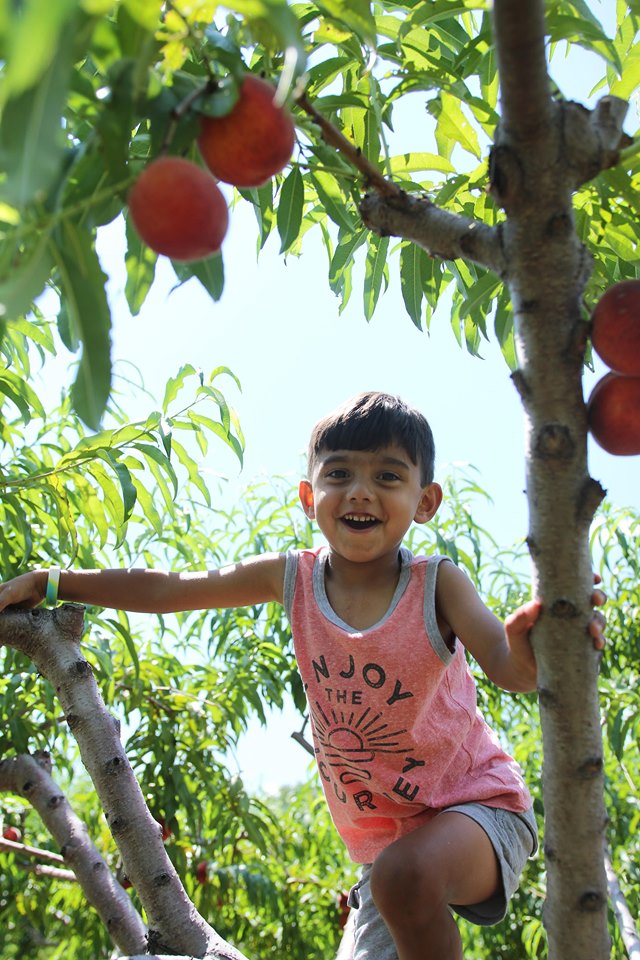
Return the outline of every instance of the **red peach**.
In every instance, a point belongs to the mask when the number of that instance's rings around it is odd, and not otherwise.
[[[228,228],[228,210],[225,198],[210,173],[189,160],[173,156],[165,156],[152,161],[143,171],[133,186],[128,197],[129,211],[136,230],[144,242],[156,252],[180,261],[199,260],[218,252]]]
[[[593,349],[606,365],[615,372],[630,376],[640,376],[640,280],[627,280],[616,283],[605,292],[593,310],[591,336]]]
[[[275,91],[270,83],[251,74],[246,74],[241,84],[238,99],[228,114],[220,117],[202,116],[198,146],[206,165],[219,180],[241,187],[254,187],[262,184],[275,174],[281,171],[291,158],[295,140],[295,127],[287,109],[274,104]]]
[[[609,372],[597,382],[589,397],[587,408],[589,430],[598,444],[609,453],[620,456],[640,455],[640,377],[628,377]]]

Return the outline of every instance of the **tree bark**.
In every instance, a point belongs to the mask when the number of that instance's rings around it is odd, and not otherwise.
[[[129,897],[111,873],[106,863],[90,840],[85,825],[76,815],[50,774],[50,760],[48,755],[39,754],[34,756],[24,755],[8,758],[0,762],[0,790],[10,791],[23,797],[31,803],[62,850],[64,862],[73,868],[70,878],[78,880],[88,901],[97,912],[117,947],[125,952],[138,952],[146,947],[146,929]],[[54,876],[51,871],[57,868],[32,865],[31,869]]]
[[[160,827],[151,815],[120,741],[117,722],[107,711],[94,678],[92,668],[81,653],[80,640],[83,631],[84,609],[76,604],[65,604],[53,610],[5,611],[0,615],[0,643],[14,647],[29,657],[54,688],[65,713],[65,718],[78,743],[82,760],[94,784],[110,829],[121,855],[126,873],[136,890],[147,916],[149,927],[145,947],[151,954],[158,951],[224,960],[247,960],[238,950],[224,940],[200,915],[192,904],[162,843]]]

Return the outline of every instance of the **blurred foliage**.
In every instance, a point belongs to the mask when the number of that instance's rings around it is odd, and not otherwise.
[[[428,328],[438,299],[448,290],[452,298],[451,324],[458,341],[476,354],[491,325],[509,364],[515,364],[511,312],[507,293],[494,275],[471,263],[439,261],[411,243],[371,235],[362,228],[358,207],[365,184],[345,159],[321,140],[317,126],[294,101],[299,89],[374,164],[406,191],[425,195],[444,209],[494,225],[503,217],[486,191],[488,149],[498,118],[498,78],[488,0],[433,0],[427,3],[290,3],[285,0],[230,0],[222,6],[210,0],[68,0],[52,5],[40,0],[0,3],[0,170],[0,322],[19,325],[45,287],[59,296],[58,325],[65,344],[80,354],[71,405],[84,422],[97,430],[111,392],[110,313],[104,274],[95,249],[96,230],[126,210],[127,191],[148,161],[166,150],[200,160],[195,142],[200,114],[224,115],[236,101],[241,73],[247,69],[270,78],[293,111],[299,137],[290,166],[262,187],[234,192],[233,203],[252,204],[259,250],[273,233],[283,255],[300,256],[307,231],[319,228],[326,249],[329,285],[345,306],[353,292],[355,263],[360,265],[364,314],[370,319],[394,268],[397,272],[407,313],[417,327]],[[586,297],[592,304],[612,282],[638,274],[638,159],[634,150],[622,164],[581,187],[575,199],[578,232],[596,261]],[[550,57],[559,57],[573,44],[598,56],[601,75],[590,77],[583,96],[609,91],[633,102],[638,86],[637,3],[618,1],[613,36],[600,25],[597,5],[575,0],[546,0]],[[139,311],[154,280],[157,257],[127,224],[126,293],[132,314]],[[195,278],[217,301],[224,286],[223,253],[199,262],[174,264],[179,284]],[[419,102],[424,116],[421,133],[406,143],[407,105]],[[1,376],[0,391],[20,394],[14,381]]]

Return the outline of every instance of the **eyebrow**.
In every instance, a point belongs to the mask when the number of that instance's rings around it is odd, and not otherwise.
[[[338,463],[342,463],[349,459],[349,451],[333,453],[321,459],[323,466],[329,466]],[[389,465],[400,467],[409,470],[410,466],[407,461],[391,456],[384,456],[380,458],[380,464]],[[368,451],[357,451],[360,452],[370,452]]]

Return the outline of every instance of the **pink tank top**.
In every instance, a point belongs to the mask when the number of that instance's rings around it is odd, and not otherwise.
[[[358,632],[342,621],[330,606],[325,589],[326,547],[312,550],[292,551],[287,555],[284,604],[291,623],[296,656],[309,707],[317,765],[333,820],[354,862],[369,863],[390,843],[420,826],[447,806],[475,801],[520,813],[531,807],[531,799],[517,764],[503,749],[477,709],[475,684],[459,640],[451,651],[438,630],[435,609],[435,585],[440,557],[415,557],[403,547],[399,582],[388,611],[378,624]]]

